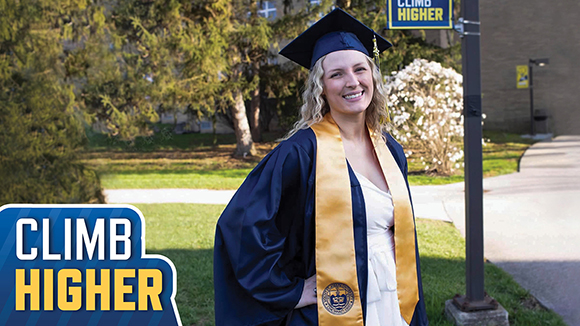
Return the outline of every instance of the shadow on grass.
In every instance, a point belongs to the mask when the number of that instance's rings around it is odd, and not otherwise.
[[[162,250],[147,250],[148,253],[162,254],[172,260],[176,267],[178,276],[176,300],[183,325],[188,326],[194,325],[199,326],[214,325],[213,279],[212,274],[213,251],[209,249],[190,250],[178,249],[166,249]],[[497,267],[488,263],[485,267],[485,287],[487,292],[501,303],[508,311],[510,315],[510,325],[565,325],[559,316],[541,306],[527,291],[522,288],[506,273]],[[431,325],[452,325],[444,317],[444,302],[458,293],[465,293],[465,262],[461,259],[452,259],[423,256],[421,262],[424,292],[428,317]]]
[[[498,267],[490,263],[485,263],[485,289],[487,293],[498,301],[509,313],[509,321],[511,326],[518,325],[524,326],[533,325],[565,325],[561,317],[552,311],[546,309],[526,290],[517,284],[511,276]],[[465,261],[461,259],[448,259],[422,256],[421,265],[425,299],[430,325],[451,325],[444,316],[444,304],[446,300],[452,299],[455,294],[465,294]]]
[[[148,152],[163,149],[175,149],[188,150],[215,145],[230,144],[235,144],[236,140],[234,134],[217,134],[214,140],[213,134],[183,134],[179,135],[175,134],[169,129],[165,129],[152,135],[143,137],[141,136],[137,137],[133,140],[123,140],[119,137],[115,136],[110,136],[106,134],[92,133],[88,134],[89,144],[89,148],[96,150],[119,150],[135,152]]]
[[[165,249],[161,250],[147,250],[147,254],[160,254],[170,259],[175,265],[177,272],[177,292],[175,298],[183,326],[197,325],[196,326],[214,325],[214,306],[213,283],[213,250],[209,249],[186,250],[184,249]]]
[[[141,136],[137,137],[133,140],[123,140],[119,137],[93,132],[87,132],[88,144],[89,149],[93,151],[111,151],[150,152],[160,150],[199,150],[205,148],[211,148],[216,145],[229,145],[236,144],[236,138],[235,134],[223,134],[201,133],[174,134],[172,125],[166,125],[150,136]],[[262,134],[263,142],[272,142],[282,137],[282,133],[278,132],[266,132]]]
[[[100,175],[105,175],[109,174],[118,175],[136,175],[145,176],[149,175],[153,176],[158,175],[193,175],[210,176],[214,176],[228,178],[245,178],[252,169],[232,169],[230,170],[136,170],[116,171],[111,173],[107,173],[106,171],[101,172]]]

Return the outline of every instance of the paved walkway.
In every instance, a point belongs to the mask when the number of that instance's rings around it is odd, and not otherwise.
[[[485,257],[512,275],[518,283],[528,290],[543,304],[561,315],[570,326],[580,326],[580,246],[580,136],[559,136],[553,140],[537,143],[528,149],[521,160],[519,173],[484,179],[484,209]],[[458,229],[464,234],[465,223],[463,183],[441,186],[415,186],[411,189],[417,217],[453,221]],[[109,203],[199,203],[226,204],[235,191],[218,191],[187,189],[173,189],[141,190],[105,190]]]

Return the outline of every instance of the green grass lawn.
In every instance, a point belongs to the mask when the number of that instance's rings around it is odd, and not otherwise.
[[[182,188],[205,189],[237,189],[241,184],[251,170],[251,169],[208,170],[195,170],[184,170],[170,171],[166,170],[154,171],[141,171],[119,172],[113,174],[107,173],[101,175],[101,182],[106,189],[115,189],[132,188],[141,189],[164,188]]]
[[[146,223],[146,247],[148,253],[158,253],[166,256],[174,262],[178,275],[176,300],[183,325],[214,325],[212,269],[212,253],[215,222],[225,206],[222,205],[173,204],[136,204],[144,215]],[[465,247],[463,238],[453,225],[438,221],[418,220],[417,225],[421,258],[421,266],[427,312],[431,325],[451,325],[444,317],[444,302],[456,294],[465,292]],[[541,307],[533,297],[523,289],[506,273],[492,264],[485,264],[485,287],[487,292],[501,303],[509,312],[511,325],[527,326],[532,325],[566,325],[558,315]]]
[[[267,142],[257,145],[259,156],[245,159],[235,159],[231,157],[236,142],[233,135],[217,135],[217,145],[212,144],[213,135],[203,134],[174,135],[161,132],[149,138],[137,138],[133,145],[97,133],[90,137],[90,151],[85,154],[84,162],[96,169],[101,178],[104,189],[137,188],[144,189],[153,188],[237,189],[259,160],[277,144],[272,140],[279,138],[280,134],[264,134]],[[484,177],[506,174],[517,171],[520,157],[533,141],[521,138],[517,135],[498,132],[484,132],[485,139],[489,140],[483,148],[483,167]],[[463,181],[463,169],[458,170],[456,174],[451,176],[440,176],[426,175],[423,171],[423,167],[414,155],[409,158],[409,181],[411,185],[433,185],[454,183]]]

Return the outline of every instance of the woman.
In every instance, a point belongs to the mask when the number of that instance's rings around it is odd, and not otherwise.
[[[218,221],[215,246],[214,275],[216,325],[427,325],[423,299],[415,231],[406,177],[407,165],[402,147],[385,132],[386,108],[380,72],[368,55],[391,47],[388,42],[342,10],[336,9],[316,23],[281,51],[282,55],[310,69],[300,120],[287,138],[261,161],[244,182]]]

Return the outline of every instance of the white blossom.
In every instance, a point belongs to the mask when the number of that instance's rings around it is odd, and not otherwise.
[[[427,61],[422,59],[415,59],[412,63],[403,69],[385,78],[387,86],[388,104],[394,114],[393,119],[394,129],[391,133],[405,145],[418,149],[423,154],[420,159],[425,166],[425,161],[432,162],[432,166],[426,165],[425,170],[436,169],[438,173],[447,174],[460,167],[459,162],[464,156],[460,146],[463,138],[463,97],[462,76],[452,69],[442,67],[440,63]]]

